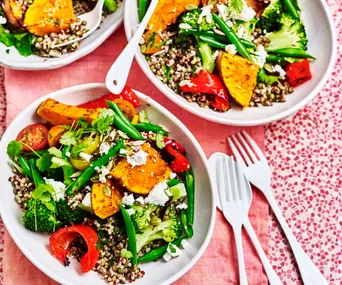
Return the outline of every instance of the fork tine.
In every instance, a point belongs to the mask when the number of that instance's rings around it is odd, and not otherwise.
[[[247,151],[247,152],[251,158],[253,162],[253,163],[257,163],[258,162],[258,158],[255,155],[253,151],[247,143],[243,136],[242,137],[241,133],[238,133],[237,135]]]
[[[239,153],[239,152],[232,141],[231,138],[228,137],[227,140],[235,157],[237,163],[243,166],[247,166],[246,165],[244,161]]]
[[[249,166],[253,164],[249,157],[243,148],[240,143],[235,136],[234,134],[232,137],[233,142],[234,140],[235,146],[236,144],[239,150],[241,156],[242,155],[244,159],[246,162],[247,166]]]
[[[229,165],[227,163],[227,159],[225,158],[223,158],[224,174],[224,178],[226,189],[225,187],[227,198],[227,200],[230,201],[234,200],[234,197],[232,195],[232,184],[230,183],[231,177],[229,169]]]
[[[238,191],[238,186],[237,182],[236,175],[235,163],[233,159],[227,158],[226,157],[226,162],[228,162],[230,167],[230,171],[227,173],[229,173],[229,177],[231,181],[231,185],[232,185],[230,193],[232,194],[233,198],[232,200],[234,201],[238,201],[239,200]]]
[[[244,183],[243,174],[238,164],[237,163],[233,163],[235,164],[237,178],[239,183],[238,191],[239,191],[240,200],[245,201],[246,201],[245,185]]]
[[[249,136],[247,132],[243,130],[242,133],[255,152],[258,156],[260,160],[268,161],[266,159],[266,158],[261,150],[254,140]]]

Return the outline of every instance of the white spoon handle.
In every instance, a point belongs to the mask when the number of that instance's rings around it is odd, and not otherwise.
[[[247,232],[250,237],[253,244],[257,252],[262,263],[269,281],[269,285],[282,285],[282,283],[272,267],[264,251],[263,250],[261,245],[249,220],[250,219],[245,219],[247,220],[243,224]]]
[[[118,94],[122,91],[126,83],[129,73],[135,54],[138,45],[140,40],[151,17],[157,5],[158,0],[152,0],[146,14],[143,19],[134,35],[108,71],[106,78],[106,86],[111,93]]]

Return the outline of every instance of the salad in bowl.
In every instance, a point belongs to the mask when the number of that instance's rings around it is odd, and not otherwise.
[[[120,95],[108,94],[85,103],[74,105],[63,103],[52,96],[45,98],[36,104],[36,114],[38,119],[19,130],[15,138],[7,142],[6,148],[12,173],[8,179],[12,186],[15,201],[22,212],[19,225],[26,233],[26,238],[30,239],[30,233],[45,241],[45,255],[50,255],[48,263],[54,259],[59,265],[53,264],[60,270],[73,266],[71,275],[80,276],[79,280],[74,282],[72,277],[64,277],[72,284],[93,284],[100,273],[102,281],[111,284],[119,284],[142,280],[144,285],[144,275],[152,274],[146,280],[152,284],[160,284],[161,278],[170,278],[170,273],[156,278],[145,264],[153,266],[155,260],[173,265],[173,260],[185,258],[181,263],[189,263],[189,254],[194,261],[194,250],[207,239],[203,236],[192,239],[196,228],[194,219],[196,200],[198,185],[203,180],[195,176],[198,165],[192,163],[192,157],[187,154],[194,152],[173,138],[172,132],[164,125],[152,120],[155,116],[150,106],[154,102],[142,103],[147,108],[141,108],[141,99],[128,86]],[[2,217],[14,240],[20,238],[11,232],[11,228],[6,221],[9,215],[1,206]],[[207,235],[211,233],[213,225],[208,224],[197,232]],[[213,219],[214,203],[206,211]],[[28,256],[38,267],[43,259],[36,261]],[[66,284],[64,280],[57,277],[56,281]],[[42,270],[50,276],[55,277],[44,269],[45,263]],[[188,270],[181,264],[180,271]],[[204,153],[200,160],[205,161]],[[44,250],[43,242],[39,249]]]
[[[189,0],[185,1],[159,1],[140,42],[140,50],[137,54],[137,61],[151,81],[167,96],[177,104],[195,114],[216,122],[238,125],[253,125],[266,123],[293,113],[315,96],[318,90],[325,82],[333,64],[335,52],[335,36],[332,22],[325,3],[319,0],[311,1],[309,6],[305,1],[281,0],[262,1],[256,0],[233,0],[211,1]],[[135,24],[139,22],[146,12],[146,0],[130,1],[130,7],[135,7],[137,11],[125,10],[125,25],[126,34],[129,40],[135,30]]]

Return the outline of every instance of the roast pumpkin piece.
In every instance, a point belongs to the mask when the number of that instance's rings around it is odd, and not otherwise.
[[[50,98],[48,98],[40,104],[37,110],[37,114],[46,120],[54,125],[72,125],[76,121],[78,121],[81,117],[85,118],[88,122],[92,122],[93,120],[97,118],[101,111],[101,108],[91,109],[87,109],[69,105],[67,105]]]
[[[94,214],[102,219],[104,219],[114,214],[120,210],[120,205],[122,197],[122,192],[121,188],[117,185],[113,184],[107,179],[106,183],[93,183],[91,191],[91,203]]]
[[[146,27],[147,31],[144,37],[145,43],[146,49],[141,52],[148,54],[152,54],[162,49],[158,45],[161,41],[161,37],[157,34],[164,31],[170,24],[174,24],[177,20],[178,16],[179,16],[186,11],[186,6],[190,4],[198,7],[202,0],[159,0],[155,10]],[[148,46],[146,43],[151,37],[151,36],[155,37],[154,40],[154,44],[157,44],[157,46],[152,45]]]
[[[23,30],[22,26],[25,12],[24,7],[24,1],[8,0],[4,0],[2,4],[2,8],[8,22],[9,23],[15,28],[19,30]]]
[[[75,21],[74,11],[73,7],[72,0],[34,0],[26,12],[24,22],[26,29],[33,34],[38,36],[42,36],[53,32],[58,33],[65,29],[70,28],[71,23]]]
[[[266,1],[260,0],[246,0],[247,5],[253,9],[256,12],[257,16],[257,17],[261,17],[262,14],[267,5]]]
[[[148,31],[143,35],[144,43],[143,48],[140,50],[145,54],[153,54],[161,50],[161,46],[163,45],[160,45],[161,41],[162,41],[160,35],[154,31]]]
[[[250,101],[257,82],[257,76],[259,69],[258,65],[238,55],[234,55],[224,52],[220,52],[218,57],[216,61],[218,71],[232,99],[238,104],[243,107],[247,107]]]
[[[146,164],[139,166],[132,167],[132,165],[128,163],[126,158],[124,158],[112,169],[111,174],[114,179],[121,185],[126,188],[130,191],[138,194],[142,194],[146,195],[153,189],[155,185],[159,183],[169,179],[170,175],[172,172],[166,161],[164,161],[158,151],[153,148],[149,143],[144,143],[142,146],[142,150],[148,154]]]

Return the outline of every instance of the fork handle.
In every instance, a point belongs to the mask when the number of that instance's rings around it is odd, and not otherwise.
[[[253,244],[257,252],[262,263],[269,281],[269,285],[282,285],[282,283],[279,278],[277,274],[275,272],[268,259],[252,226],[248,218],[243,224],[247,232],[250,237]]]
[[[300,272],[304,285],[328,285],[328,283],[322,274],[315,265],[302,248],[296,239],[283,216],[272,194],[271,189],[269,191],[265,191],[264,193],[272,209],[286,236],[291,247],[299,268]]]
[[[234,229],[234,236],[236,245],[238,261],[239,275],[239,284],[242,285],[248,285],[247,279],[245,266],[244,259],[243,249],[242,242],[242,225],[232,228]]]

